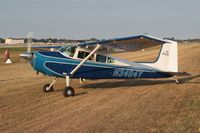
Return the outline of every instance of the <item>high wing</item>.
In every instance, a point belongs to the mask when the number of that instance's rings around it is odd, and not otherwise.
[[[161,39],[147,35],[137,35],[139,36],[134,36],[122,38],[117,38],[105,40],[103,40],[92,42],[84,42],[79,44],[79,46],[83,47],[86,46],[93,46],[98,44],[102,46],[106,46],[110,47],[115,48],[115,51],[131,51],[143,49],[160,45],[170,42],[169,40],[165,39]]]

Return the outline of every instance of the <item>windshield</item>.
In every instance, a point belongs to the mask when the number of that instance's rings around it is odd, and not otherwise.
[[[63,46],[59,49],[57,50],[61,52],[66,56],[73,57],[75,50],[76,46],[75,45],[67,44]]]

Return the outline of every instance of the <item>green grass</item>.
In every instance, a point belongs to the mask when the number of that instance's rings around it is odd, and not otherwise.
[[[28,49],[25,47],[1,47],[0,49],[0,53],[4,52],[7,48],[8,48],[10,52],[24,52]]]

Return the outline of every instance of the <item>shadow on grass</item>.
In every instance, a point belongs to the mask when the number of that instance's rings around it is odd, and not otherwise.
[[[82,88],[89,88],[98,89],[113,88],[126,87],[130,87],[137,86],[135,87],[141,86],[158,85],[166,84],[177,83],[172,79],[161,80],[157,79],[135,79],[137,80],[131,79],[126,79],[128,80],[112,81],[108,81],[97,83],[93,83],[82,85]],[[189,81],[194,79],[200,77],[200,75],[195,75],[197,76],[192,76],[184,78],[179,79],[179,80],[181,84],[186,83],[190,83],[199,84],[200,82],[189,82]]]
[[[76,93],[75,96],[78,96],[87,94],[87,92],[79,92],[81,93]]]
[[[75,96],[79,96],[87,94],[89,92],[76,92],[76,89],[75,92]],[[63,92],[63,89],[59,89],[57,88],[52,92],[57,92],[58,93]]]

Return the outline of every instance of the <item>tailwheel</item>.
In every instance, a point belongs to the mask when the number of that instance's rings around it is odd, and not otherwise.
[[[66,87],[65,87],[63,91],[63,95],[66,97],[74,96],[74,89],[72,87],[68,86]]]
[[[179,80],[177,79],[175,80],[176,84],[181,84]]]
[[[54,89],[52,85],[49,89],[50,84],[46,84],[42,86],[44,87],[42,88],[44,92],[49,92],[54,91]]]

